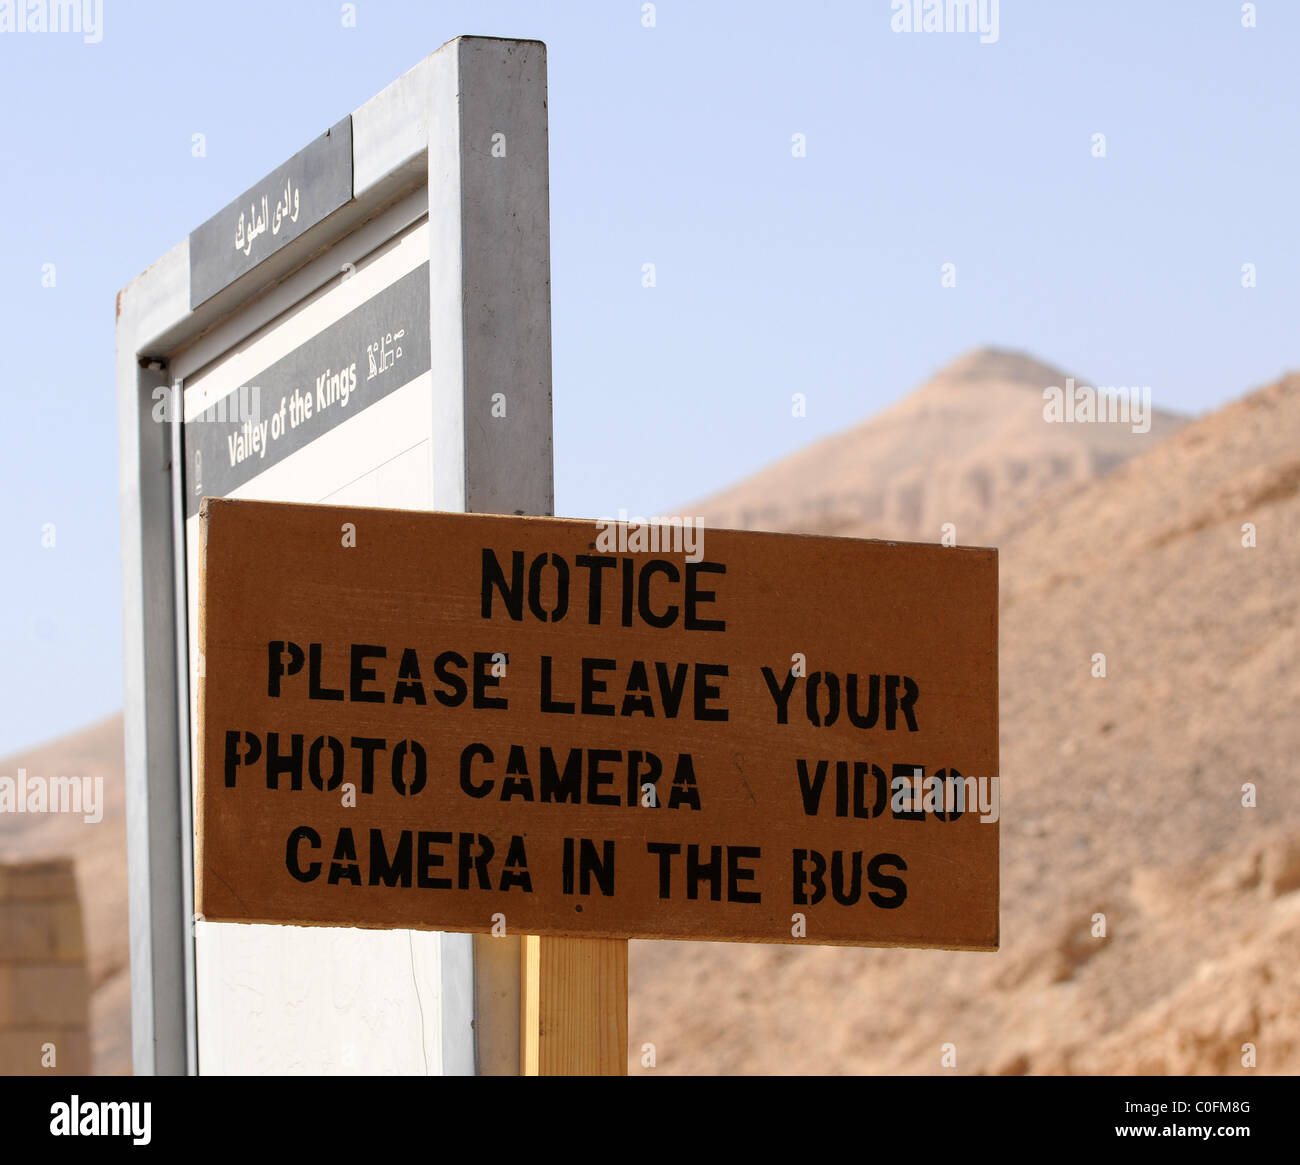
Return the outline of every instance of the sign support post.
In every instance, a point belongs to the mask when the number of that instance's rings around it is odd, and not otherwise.
[[[628,943],[624,940],[528,937],[523,941],[523,1001],[521,1027],[521,1073],[525,1075],[627,1075],[627,1038]]]

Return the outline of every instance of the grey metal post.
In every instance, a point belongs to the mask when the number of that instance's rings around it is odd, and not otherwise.
[[[549,234],[549,185],[545,46],[537,41],[457,40],[437,76],[429,118],[429,199],[434,415],[450,422],[435,433],[433,505],[436,509],[549,516],[553,511]],[[444,994],[455,990],[472,950],[477,1071],[486,1074],[518,1074],[520,1058],[519,1038],[521,935],[447,937],[444,941]],[[448,1071],[469,1072],[457,1033],[444,1027],[444,1065]]]

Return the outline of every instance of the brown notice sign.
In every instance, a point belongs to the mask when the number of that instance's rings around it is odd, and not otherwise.
[[[708,530],[686,522],[655,525],[205,500],[201,551],[197,911],[210,920],[531,934],[996,949],[999,936],[997,551],[835,538]]]

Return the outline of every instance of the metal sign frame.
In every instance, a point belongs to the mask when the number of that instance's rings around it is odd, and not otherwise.
[[[351,114],[353,197],[192,309],[189,239],[175,247],[119,293],[117,300],[117,373],[125,655],[125,733],[133,1047],[136,1074],[192,1074],[198,1071],[193,911],[193,865],[181,409],[167,424],[155,419],[159,395],[340,275],[340,266],[367,254],[427,210],[430,238],[430,327],[434,404],[433,492],[428,509],[542,515],[553,513],[546,50],[539,41],[462,37],[449,42]],[[514,1073],[519,1065],[520,939],[456,937],[443,961],[443,1066],[446,1073]],[[505,394],[506,416],[492,414],[496,394]]]

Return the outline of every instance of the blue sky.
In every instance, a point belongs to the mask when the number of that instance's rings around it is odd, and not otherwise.
[[[889,0],[782,3],[662,0],[648,29],[638,0],[414,3],[358,0],[356,28],[344,28],[339,2],[226,0],[222,4],[103,1],[103,39],[0,32],[0,340],[12,356],[0,392],[5,421],[0,468],[0,756],[118,709],[122,691],[113,303],[116,290],[236,195],[455,34],[537,37],[548,44],[557,513],[576,516],[672,510],[879,409],[964,350],[986,343],[1021,348],[1103,384],[1150,384],[1157,407],[1201,412],[1300,365],[1296,324],[1300,179],[1300,4],[1260,0],[1255,29],[1244,29],[1236,0],[1001,0],[996,43],[968,34],[894,33]],[[807,418],[791,417],[791,393],[807,394]],[[1258,287],[1241,288],[1244,262],[1257,264]],[[954,262],[958,286],[941,288],[940,267]],[[641,287],[642,263],[655,263],[657,287]],[[1106,158],[1092,157],[1092,134],[1106,134]],[[206,157],[192,157],[193,134],[206,135]],[[806,157],[792,156],[793,134],[806,135]],[[55,286],[42,287],[43,264],[54,264]]]

